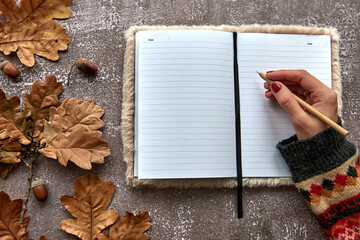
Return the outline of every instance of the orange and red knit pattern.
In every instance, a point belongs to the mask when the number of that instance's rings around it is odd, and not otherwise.
[[[307,189],[301,188],[299,189],[308,205],[311,207],[327,236],[331,239],[341,239],[345,240],[360,239],[360,181],[359,156],[356,161],[354,161],[352,165],[348,166],[343,174],[338,173],[331,178],[326,178],[327,174],[325,173],[323,178],[321,184],[310,184]],[[336,200],[341,199],[341,202]]]
[[[329,228],[323,228],[327,236],[331,239],[353,240],[360,239],[360,213],[356,213],[352,215],[345,216],[336,221],[336,223]],[[352,205],[348,203],[351,201],[345,201],[340,203],[336,206],[332,206],[330,210],[321,215],[327,215],[332,218],[330,211],[331,211],[338,206],[341,206],[342,210],[351,209],[351,207],[355,207],[360,205],[360,193],[357,197],[356,195],[357,201],[352,201]],[[333,215],[338,215],[344,212],[340,211],[333,211]]]

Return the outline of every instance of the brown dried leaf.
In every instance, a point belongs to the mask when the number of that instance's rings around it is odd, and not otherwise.
[[[27,237],[29,232],[26,232],[26,228],[29,222],[29,218],[27,215],[24,219],[24,223],[22,225],[20,222],[20,215],[22,208],[22,199],[16,199],[12,201],[8,195],[4,191],[0,191],[0,239],[11,239],[28,240],[32,240]]]
[[[7,99],[4,92],[0,88],[0,177],[5,178],[13,168],[20,160],[21,151],[25,151],[26,149],[25,145],[30,144],[30,140],[27,139],[30,123],[27,119],[30,115],[30,111],[26,110],[21,112],[20,109],[20,99],[17,97],[12,97],[9,99]]]
[[[103,163],[106,156],[110,155],[110,151],[108,148],[108,142],[100,139],[102,135],[102,132],[96,130],[103,126],[103,122],[100,118],[104,113],[101,107],[97,105],[95,105],[93,101],[88,102],[84,101],[79,101],[74,98],[64,100],[64,101],[60,107],[50,109],[50,115],[49,122],[45,122],[43,131],[40,136],[41,142],[46,144],[45,147],[39,150],[44,156],[58,160],[63,166],[67,166],[68,161],[71,161],[83,169],[91,169],[91,163]]]
[[[1,139],[0,142],[0,150],[13,152],[17,152],[26,151],[26,147],[23,145],[18,141],[14,141],[10,142],[9,139],[9,138],[5,139]]]
[[[22,144],[27,145],[31,142],[26,137],[28,133],[29,126],[29,122],[26,120],[30,113],[29,111],[20,111],[20,100],[17,96],[7,99],[4,92],[0,88],[0,140],[7,139],[11,142],[18,140]]]
[[[15,164],[6,164],[0,163],[0,177],[4,179],[9,174],[13,167],[15,167]]]
[[[0,9],[6,16],[7,24],[12,24],[16,25],[23,24],[37,24],[46,22],[53,19],[66,19],[70,17],[72,13],[71,9],[66,6],[71,4],[73,0],[20,0],[20,8],[14,0],[0,0]],[[36,19],[36,22],[33,20]]]
[[[58,23],[53,21],[49,21],[41,25],[36,25],[23,31],[6,33],[0,33],[0,49],[4,54],[8,55],[12,52],[17,51],[17,55],[21,62],[28,67],[32,67],[35,63],[34,54],[41,56],[53,61],[57,61],[59,58],[58,51],[62,51],[67,49],[67,45],[71,42],[71,38],[67,35],[64,28]]]
[[[151,218],[147,212],[139,211],[135,216],[131,213],[127,211],[122,219],[118,218],[118,219],[110,228],[109,239],[128,240],[147,240],[152,239],[148,236],[143,233],[147,231],[152,227],[150,222]]]
[[[21,154],[20,152],[12,152],[0,150],[0,163],[12,164],[16,164],[20,162],[22,160],[19,158]]]
[[[50,142],[47,142],[45,147],[39,150],[40,153],[49,158],[58,159],[59,163],[63,165],[63,166],[67,166],[68,161],[72,161],[81,168],[85,169],[90,170],[92,166],[91,163],[103,163],[106,156],[110,155],[110,151],[108,148],[108,142],[100,139],[102,133],[98,131],[87,132],[86,128],[83,126],[78,126],[73,128],[73,131],[67,135],[64,133],[59,134],[57,137]],[[50,125],[46,124],[44,128],[45,133],[47,127],[51,127]]]
[[[109,236],[107,234],[101,233],[100,233],[97,238],[97,240],[109,240]]]
[[[5,26],[5,22],[1,20],[0,21],[0,32],[2,32]],[[0,13],[1,14],[2,14],[1,10]]]
[[[59,97],[62,92],[62,83],[57,81],[55,75],[51,74],[53,75],[46,76],[45,81],[41,82],[38,80],[35,81],[32,86],[32,90],[30,94],[24,94],[23,98],[25,109],[31,111],[33,137],[35,138],[38,137],[43,128],[43,120],[49,120],[49,112],[51,107],[58,107],[61,103]]]
[[[0,49],[4,54],[8,55],[12,52],[16,52],[21,62],[30,68],[35,63],[34,54],[56,61],[59,57],[58,50],[66,50],[71,38],[65,33],[65,29],[51,19],[65,19],[71,16],[72,10],[66,6],[72,3],[72,0],[21,0],[19,8],[14,0],[0,0],[0,10],[6,15],[7,23],[0,35]],[[0,27],[5,25],[0,23]]]
[[[7,99],[5,94],[0,88],[0,112],[5,118],[10,119],[14,116],[13,115],[19,112],[20,112],[20,99],[16,96]]]
[[[5,139],[9,138],[9,142],[11,142],[17,140],[22,144],[26,145],[30,144],[30,142],[22,133],[16,126],[14,123],[5,118],[0,114],[0,139]]]
[[[84,240],[90,240],[97,239],[101,231],[115,222],[118,217],[118,214],[116,210],[107,210],[113,196],[115,188],[113,182],[109,181],[102,182],[99,177],[91,175],[87,175],[75,181],[75,191],[76,199],[72,196],[62,196],[60,200],[69,213],[77,219],[73,219],[63,220],[60,224],[61,229]]]
[[[41,236],[39,240],[47,240],[46,236]]]
[[[5,178],[9,173],[15,165],[16,166],[21,160],[21,151],[25,151],[26,150],[25,146],[21,144],[17,141],[11,142],[10,143],[8,139],[3,139],[5,140],[0,140],[0,176],[1,178]]]
[[[94,100],[88,101],[77,100],[76,98],[66,98],[58,108],[51,108],[49,114],[49,122],[57,132],[57,134],[64,133],[70,133],[76,125],[77,126],[81,125],[90,131],[97,130],[103,127],[104,125],[103,121],[100,119],[104,113],[103,109],[99,105],[95,105]]]

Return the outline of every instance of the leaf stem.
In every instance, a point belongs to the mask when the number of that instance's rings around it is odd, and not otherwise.
[[[30,167],[29,163],[27,163],[23,158],[22,161],[28,168]]]
[[[67,86],[71,85],[70,84],[70,76],[73,68],[76,64],[75,62],[71,67],[69,72],[68,75],[67,82]]]
[[[35,151],[30,154],[30,160],[28,176],[27,181],[27,190],[24,198],[22,207],[22,211],[20,215],[20,220],[21,224],[23,223],[26,211],[27,211],[27,205],[29,198],[31,190],[31,187],[33,175],[33,168],[37,155],[37,151]]]

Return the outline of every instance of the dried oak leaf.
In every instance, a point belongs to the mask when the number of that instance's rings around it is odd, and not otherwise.
[[[32,240],[27,237],[28,235],[26,228],[29,222],[29,216],[25,216],[23,224],[20,223],[20,215],[22,208],[22,199],[16,199],[12,201],[8,195],[4,191],[0,191],[0,239],[11,239],[28,240]]]
[[[23,151],[27,148],[24,146],[30,144],[30,140],[27,139],[30,123],[27,119],[30,115],[30,111],[26,110],[21,112],[20,109],[20,99],[17,97],[12,97],[7,99],[4,92],[0,88],[0,177],[5,178],[13,168],[16,164],[20,162],[21,151]]]
[[[66,6],[71,4],[73,0],[20,0],[20,7],[16,4],[15,0],[0,0],[0,10],[6,15],[7,25],[1,20],[0,27],[3,30],[0,34],[0,51],[7,55],[16,51],[19,58],[22,63],[29,67],[33,66],[35,62],[34,55],[35,54],[49,59],[55,61],[59,59],[58,51],[66,50],[71,38],[65,33],[65,29],[51,19],[65,19],[70,17],[72,13],[71,9]]]
[[[0,163],[12,164],[16,164],[20,162],[21,161],[19,157],[20,157],[21,153],[19,152],[12,152],[4,151],[0,150]]]
[[[62,83],[57,81],[55,75],[51,74],[53,75],[46,76],[45,80],[43,83],[37,80],[33,83],[31,93],[29,94],[24,94],[23,101],[25,106],[25,110],[29,110],[31,113],[33,138],[37,138],[42,130],[43,126],[43,120],[49,120],[49,112],[51,107],[56,107],[60,106],[61,102],[59,99],[59,97],[62,92]]]
[[[0,176],[1,178],[5,178],[12,169],[16,165],[21,161],[21,151],[25,151],[26,150],[25,146],[21,144],[17,141],[11,142],[10,143],[8,139],[3,139],[5,140],[0,140]]]
[[[7,99],[4,92],[0,88],[0,177],[5,178],[17,163],[20,162],[20,152],[26,149],[24,145],[31,144],[27,137],[30,125],[30,122],[26,120],[30,115],[30,111],[20,111],[20,99],[17,97],[12,97],[9,99]]]
[[[72,128],[77,125],[81,125],[85,127],[90,131],[97,130],[104,126],[104,122],[100,119],[104,113],[103,109],[98,105],[95,104],[93,100],[87,101],[78,100],[75,98],[67,98],[62,102],[60,107],[56,108],[51,108],[49,114],[52,119],[51,123],[58,131],[58,133],[63,132],[71,132]]]
[[[53,19],[66,19],[70,17],[72,13],[71,9],[66,6],[71,4],[73,0],[20,0],[20,8],[14,0],[0,0],[0,9],[6,16],[6,21],[8,25],[11,24],[19,25],[20,24],[28,24],[43,23]],[[36,22],[33,20],[36,19]]]
[[[115,222],[118,218],[118,214],[116,210],[108,210],[108,207],[112,199],[115,189],[114,183],[110,181],[102,182],[99,177],[91,175],[87,175],[75,181],[75,191],[76,199],[72,196],[62,196],[60,200],[69,213],[77,219],[63,220],[60,224],[61,229],[84,240],[93,240],[97,239],[101,231]]]
[[[0,163],[0,177],[4,179],[10,172],[15,166],[15,164],[6,164]]]
[[[30,140],[27,139],[27,133],[29,129],[29,123],[26,118],[31,115],[29,111],[20,111],[20,99],[15,96],[7,99],[4,92],[0,88],[0,140],[8,139],[8,142],[19,141],[21,144],[26,145],[30,144]]]
[[[14,141],[10,142],[9,139],[9,138],[5,139],[0,139],[0,152],[1,150],[5,151],[16,152],[26,151],[26,146],[22,145],[19,141]]]
[[[57,61],[59,58],[58,51],[62,51],[67,49],[67,44],[71,43],[71,38],[66,34],[65,29],[61,27],[59,23],[53,21],[49,21],[49,22],[29,28],[25,31],[6,33],[0,33],[0,49],[5,55],[9,55],[12,52],[17,52],[17,55],[21,62],[28,67],[32,67],[35,63],[34,53],[35,54],[53,61]]]
[[[109,239],[128,240],[147,240],[152,239],[148,236],[143,233],[147,231],[152,227],[150,222],[151,218],[147,212],[139,211],[135,216],[129,212],[125,212],[124,217],[117,220],[110,228],[109,235]]]
[[[67,99],[57,108],[51,108],[49,120],[48,122],[44,121],[44,128],[40,136],[42,144],[46,146],[38,151],[44,155],[44,156],[58,160],[63,166],[67,166],[68,161],[72,161],[81,168],[90,170],[92,166],[91,163],[103,163],[106,156],[110,155],[110,151],[108,148],[108,142],[100,139],[102,135],[102,132],[96,130],[103,126],[103,122],[100,118],[104,113],[100,106],[96,105],[93,101],[79,101],[74,98]]]
[[[16,126],[11,120],[12,119],[7,119],[0,114],[0,139],[6,139],[8,138],[10,143],[11,142],[17,140],[22,144],[26,145],[30,144],[30,140],[28,140]]]

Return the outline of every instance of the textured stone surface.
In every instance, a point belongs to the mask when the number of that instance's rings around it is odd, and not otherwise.
[[[85,100],[93,99],[104,108],[105,112],[103,119],[105,123],[103,138],[110,142],[112,154],[103,165],[96,165],[90,172],[115,183],[116,189],[110,208],[118,210],[121,215],[126,211],[146,210],[151,214],[153,226],[149,232],[152,239],[316,239],[326,239],[316,221],[295,189],[291,187],[244,189],[244,219],[236,220],[236,191],[232,189],[155,190],[149,189],[135,190],[126,186],[124,176],[126,166],[122,159],[122,150],[120,132],[121,95],[123,60],[125,46],[123,32],[132,25],[216,25],[225,24],[234,25],[258,23],[263,24],[296,24],[310,26],[337,27],[342,40],[340,49],[345,127],[351,131],[348,138],[358,146],[360,137],[359,118],[360,101],[358,97],[360,67],[360,3],[356,0],[314,0],[300,1],[280,0],[268,1],[264,0],[204,1],[187,1],[145,0],[141,1],[125,0],[121,1],[111,0],[72,0],[73,15],[70,19],[60,22],[67,30],[72,39],[69,49],[61,54],[59,62],[51,62],[37,56],[35,66],[30,69],[22,66],[15,57],[6,57],[19,66],[22,76],[19,82],[12,81],[1,75],[0,87],[5,90],[8,97],[12,95],[21,95],[30,90],[31,83],[36,79],[43,79],[47,74],[54,73],[60,80],[65,81],[70,66],[80,57],[92,60],[98,64],[100,70],[97,77],[87,77],[75,70],[72,75],[70,87],[65,87],[61,98],[72,97]],[[88,173],[71,164],[65,169],[54,160],[39,157],[35,169],[35,176],[44,179],[48,187],[49,197],[45,203],[39,203],[31,196],[28,207],[30,237],[37,239],[43,234],[50,239],[77,239],[60,229],[59,225],[62,219],[72,218],[62,206],[59,199],[63,195],[73,195],[73,184],[76,179]],[[8,193],[12,199],[24,197],[27,170],[25,166],[20,166],[5,180],[0,180],[0,188]]]

